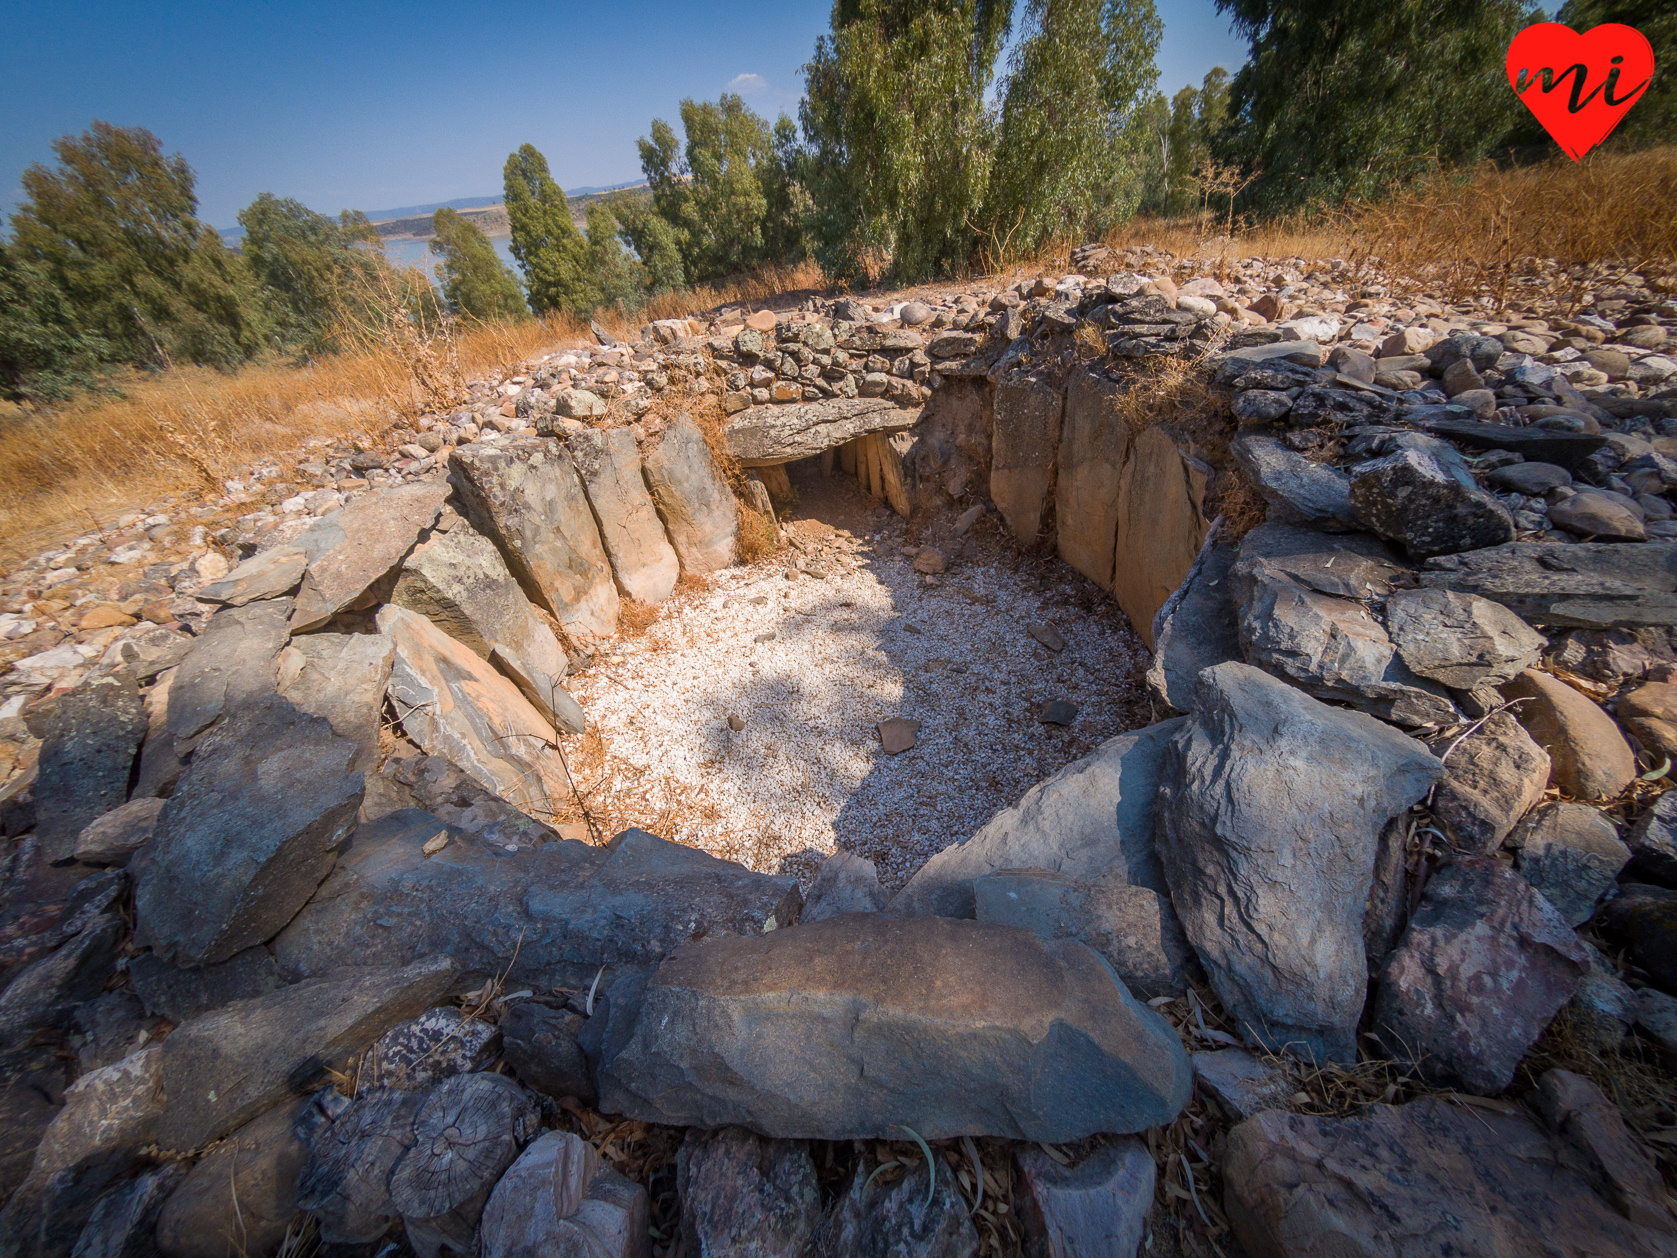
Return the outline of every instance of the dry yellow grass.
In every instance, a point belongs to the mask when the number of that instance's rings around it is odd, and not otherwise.
[[[296,448],[309,437],[371,437],[425,404],[411,365],[400,353],[370,350],[326,358],[313,365],[256,364],[229,375],[190,367],[154,374],[132,373],[113,381],[122,394],[83,398],[45,413],[0,405],[0,563],[12,562],[72,534],[107,525],[116,517],[220,480],[253,461]],[[794,268],[777,268],[677,294],[662,294],[639,313],[603,312],[599,321],[609,332],[626,337],[648,319],[680,316],[730,303],[761,303],[778,294],[821,287],[821,272],[812,263]],[[550,350],[591,340],[587,323],[562,317],[473,327],[461,332],[454,347],[460,370],[468,376],[505,371]]]

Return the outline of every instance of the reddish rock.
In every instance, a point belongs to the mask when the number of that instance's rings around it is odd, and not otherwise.
[[[1636,759],[1612,718],[1587,696],[1551,675],[1528,669],[1501,687],[1506,698],[1524,700],[1513,709],[1524,726],[1551,757],[1551,782],[1570,796],[1591,799],[1617,796],[1636,776]]]
[[[1655,757],[1666,757],[1677,765],[1677,684],[1654,682],[1640,687],[1620,700],[1617,709],[1618,720]]]

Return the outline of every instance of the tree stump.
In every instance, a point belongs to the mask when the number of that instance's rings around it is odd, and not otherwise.
[[[358,1098],[335,1122],[319,1131],[311,1143],[309,1158],[297,1180],[296,1207],[317,1215],[323,1242],[362,1245],[380,1237],[397,1215],[390,1193],[391,1172],[415,1141],[414,1122],[424,1100],[422,1094],[380,1089]]]

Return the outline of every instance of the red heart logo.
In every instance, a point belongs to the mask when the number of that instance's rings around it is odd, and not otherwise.
[[[1635,28],[1621,24],[1602,24],[1581,35],[1560,23],[1541,23],[1523,29],[1511,43],[1505,62],[1509,80],[1518,95],[1550,134],[1575,161],[1604,140],[1647,87],[1656,66],[1650,42]]]

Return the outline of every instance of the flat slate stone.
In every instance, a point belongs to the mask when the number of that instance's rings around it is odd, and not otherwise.
[[[1524,620],[1554,627],[1598,629],[1648,625],[1677,625],[1677,543],[1516,543],[1428,559],[1421,574],[1422,585],[1478,595],[1502,604]]]
[[[224,715],[275,692],[278,655],[288,641],[289,599],[256,601],[245,606],[223,609],[211,617],[193,648],[179,666],[169,684],[166,717],[167,733],[178,742],[195,737]]]
[[[330,878],[274,942],[281,973],[296,978],[325,973],[351,955],[366,964],[401,965],[436,952],[451,955],[473,978],[506,972],[508,982],[587,988],[602,964],[650,971],[674,948],[696,936],[755,935],[795,921],[801,904],[795,878],[760,874],[638,830],[624,831],[609,850],[568,839],[511,852],[458,837],[429,857],[422,847],[446,827],[419,810],[402,810],[356,831]]]
[[[636,999],[623,979],[612,988],[607,1024],[599,1037],[601,1110],[647,1121],[686,1126],[742,1125],[762,1135],[802,1139],[898,1138],[901,1124],[932,1140],[968,1134],[1059,1142],[1103,1132],[1128,1133],[1171,1121],[1191,1094],[1191,1070],[1174,1029],[1128,994],[1097,954],[1073,941],[1045,942],[1018,928],[932,918],[897,919],[872,914],[840,917],[755,938],[711,938],[682,947],[659,968]]]
[[[810,457],[866,434],[900,432],[912,427],[920,419],[920,408],[902,408],[889,398],[831,398],[817,402],[752,407],[731,417],[725,428],[729,452],[745,467],[775,465]]]
[[[1239,555],[1239,545],[1224,539],[1220,516],[1209,532],[1199,554],[1182,583],[1156,614],[1153,627],[1154,655],[1147,674],[1148,685],[1155,698],[1178,712],[1189,710],[1198,676],[1207,667],[1241,658],[1236,607],[1229,588],[1228,575]]]
[[[289,627],[295,633],[318,627],[339,611],[360,609],[389,591],[371,588],[395,568],[437,518],[450,487],[442,481],[407,484],[372,493],[323,518],[295,543],[309,557]]]
[[[91,677],[56,700],[51,711],[29,722],[42,740],[34,789],[37,840],[47,860],[62,862],[72,859],[80,834],[92,822],[127,802],[131,771],[148,727],[144,705],[132,678],[118,674]]]
[[[1528,460],[1556,465],[1574,472],[1582,468],[1589,456],[1607,444],[1606,436],[1570,433],[1551,429],[1476,422],[1457,417],[1423,420],[1420,426],[1429,432],[1473,449],[1505,449],[1521,454]]]

